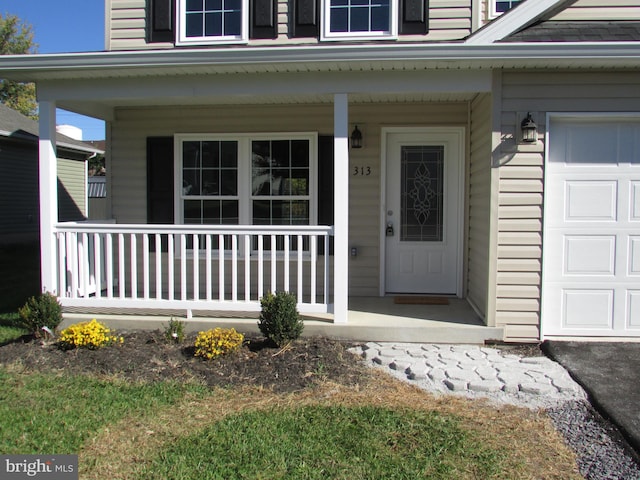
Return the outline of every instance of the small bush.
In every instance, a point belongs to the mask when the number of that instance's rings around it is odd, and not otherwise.
[[[19,308],[18,312],[20,316],[20,326],[24,328],[37,337],[44,336],[43,327],[46,327],[52,331],[54,331],[62,321],[62,308],[56,297],[52,293],[44,292],[38,296],[29,298],[23,307]]]
[[[179,320],[175,320],[172,318],[169,322],[168,326],[165,329],[164,334],[167,341],[171,343],[181,343],[184,341],[185,335],[184,331],[185,327],[185,323]]]
[[[195,356],[204,358],[208,360],[233,352],[239,349],[244,340],[244,335],[232,328],[230,329],[216,328],[206,331],[202,331],[198,333],[195,343]]]
[[[122,336],[111,335],[111,329],[94,319],[88,322],[83,322],[72,325],[62,331],[59,338],[59,346],[63,349],[83,348],[92,349],[96,349],[116,343],[123,343],[124,340]]]
[[[270,292],[261,298],[261,311],[258,326],[262,334],[277,345],[282,346],[300,337],[304,327],[303,322],[297,310],[297,301],[295,295],[288,292],[277,292],[275,295]]]

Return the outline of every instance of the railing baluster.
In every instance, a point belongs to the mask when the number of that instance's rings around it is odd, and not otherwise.
[[[113,267],[113,237],[111,233],[105,234],[106,244],[106,270],[107,292],[107,298],[112,300],[113,296],[114,281],[113,283],[114,276]]]
[[[103,259],[101,241],[102,236],[98,233],[94,233],[94,253],[93,260],[94,258],[95,293],[95,298],[101,298],[102,282],[102,265]]]
[[[247,234],[244,237],[244,251],[245,273],[245,302],[249,302],[251,298],[250,294],[251,276],[251,265],[250,267],[251,259],[251,236]]]
[[[167,239],[168,246],[167,251],[167,274],[168,300],[175,300],[175,247],[175,233],[169,233]]]
[[[142,243],[143,253],[143,295],[145,300],[148,300],[150,296],[150,275],[149,271],[150,267],[149,250],[149,236],[145,232],[142,236],[143,245]]]
[[[276,263],[277,248],[276,237],[273,233],[270,238],[271,238],[271,243],[270,247],[271,247],[270,265],[271,273],[270,288],[272,293],[276,293],[278,289],[277,288],[277,261]]]
[[[193,245],[192,249],[193,259],[193,300],[199,300],[199,237],[196,233],[193,236]]]
[[[303,264],[303,236],[298,234],[297,239],[297,301],[301,304],[303,301]]]
[[[317,302],[317,261],[317,235],[310,235],[310,263],[311,261],[310,270],[310,303],[314,306]]]
[[[155,277],[156,299],[162,299],[162,238],[160,234],[156,233],[155,236]]]
[[[187,299],[186,278],[186,251],[187,253],[186,244],[186,235],[181,233],[180,238],[180,271],[181,293],[181,297],[180,297],[183,301]]]
[[[225,263],[224,240],[224,235],[220,234],[218,237],[218,253],[219,275],[219,301],[223,302],[225,299]]]
[[[329,304],[329,293],[330,271],[330,235],[324,234],[324,290],[324,304],[327,305]]]
[[[205,253],[206,260],[206,282],[205,280],[206,288],[206,297],[207,301],[212,301],[212,290],[213,286],[212,271],[212,238],[211,234],[206,234],[206,255]]]
[[[131,279],[131,298],[136,300],[137,296],[137,239],[136,234],[131,233],[130,238],[130,245],[131,253],[130,251]]]
[[[290,257],[289,259],[290,251],[290,235],[286,234],[284,236],[284,283],[283,290],[289,293],[290,289]]]
[[[237,253],[238,247],[238,242],[237,235],[233,234],[235,235],[231,235],[231,239],[232,243],[231,248],[232,257],[231,261],[232,277],[232,296],[231,298],[233,302],[237,302],[238,298],[238,257]]]
[[[119,273],[119,298],[124,300],[125,296],[125,259],[124,234],[118,234],[118,241]]]
[[[263,256],[264,252],[263,240],[264,238],[262,234],[257,234],[258,242],[258,286],[257,284],[258,292],[258,299],[262,298],[264,294],[264,260]]]
[[[54,237],[57,241],[58,253],[58,279],[57,294],[62,297],[66,295],[66,274],[67,270],[66,247],[66,234],[62,232],[59,232],[54,235]]]

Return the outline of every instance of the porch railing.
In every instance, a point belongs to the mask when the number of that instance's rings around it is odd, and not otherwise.
[[[56,226],[54,236],[57,258],[57,291],[62,305],[78,307],[184,309],[188,315],[194,310],[239,311],[259,311],[261,297],[267,292],[288,291],[296,294],[300,312],[328,312],[330,308],[330,240],[334,228],[323,226],[236,226],[96,224],[88,223],[63,223]]]

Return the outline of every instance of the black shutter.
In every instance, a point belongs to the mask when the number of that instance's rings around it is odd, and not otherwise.
[[[318,225],[334,225],[334,136],[318,136]],[[319,255],[324,253],[324,244],[320,242],[318,246]],[[333,254],[333,240],[331,237],[330,242],[330,254]]]
[[[147,142],[147,224],[174,224],[174,150],[173,137],[148,137]],[[155,252],[154,238],[150,237],[151,250]],[[162,250],[167,251],[166,239],[163,238]]]
[[[166,42],[175,42],[175,0],[147,0],[147,38],[149,43]]]
[[[400,34],[426,34],[429,30],[428,14],[429,4],[428,0],[400,0]]]
[[[277,38],[277,0],[250,0],[250,38],[255,39],[272,39]]]
[[[293,0],[292,31],[292,37],[319,37],[319,19],[320,15],[319,8],[319,0]]]

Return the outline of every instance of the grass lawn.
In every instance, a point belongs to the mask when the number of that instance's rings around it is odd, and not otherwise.
[[[17,364],[0,368],[0,450],[4,453],[79,453],[81,479],[115,479],[317,479],[479,479],[578,478],[573,457],[544,414],[511,407],[496,408],[485,404],[449,397],[435,397],[375,371],[357,387],[328,383],[289,394],[279,394],[257,387],[209,389],[195,383],[158,383],[136,384],[117,379],[27,372]]]

